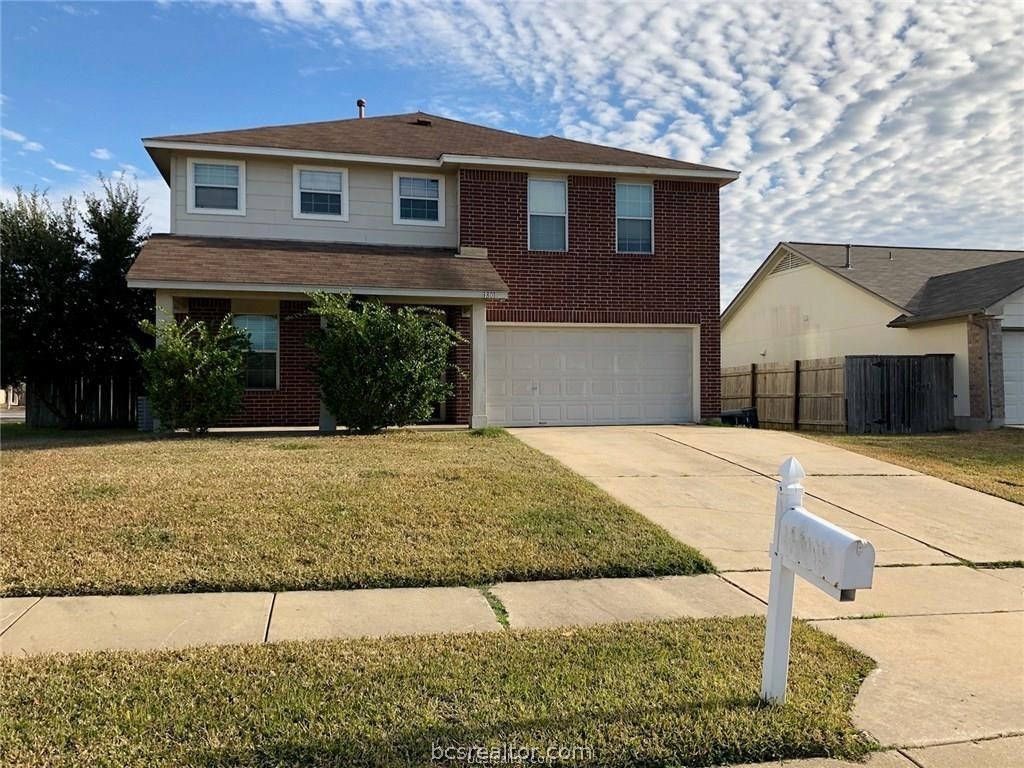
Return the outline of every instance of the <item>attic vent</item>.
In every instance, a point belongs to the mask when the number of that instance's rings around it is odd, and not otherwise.
[[[796,268],[807,264],[807,260],[799,255],[793,253],[789,253],[781,259],[769,274],[776,274],[787,270]]]
[[[432,126],[432,121],[427,118],[418,118],[414,121],[416,125],[425,126]]]

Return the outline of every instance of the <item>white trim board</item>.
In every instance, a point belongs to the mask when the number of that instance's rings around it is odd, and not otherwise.
[[[507,298],[508,291],[419,289],[396,287],[332,286],[304,284],[279,284],[181,281],[134,279],[128,278],[128,287],[134,288],[188,291],[259,292],[271,294],[276,293],[299,293],[306,294],[314,292],[343,293],[380,296],[424,298],[470,298],[490,300]]]

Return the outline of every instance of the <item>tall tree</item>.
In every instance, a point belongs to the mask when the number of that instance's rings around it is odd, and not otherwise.
[[[144,292],[127,288],[125,276],[147,235],[143,210],[135,184],[101,178],[102,194],[86,196],[82,217],[70,197],[55,208],[42,192],[16,190],[14,201],[0,201],[0,248],[2,252],[2,296],[0,300],[1,384],[28,382],[30,398],[38,398],[64,426],[77,426],[73,407],[75,379],[88,375],[120,375],[138,370],[138,359],[132,343],[142,341],[138,323],[149,315],[149,305]]]
[[[35,191],[27,194],[18,189],[14,201],[0,201],[0,249],[2,253],[2,300],[0,304],[0,327],[2,331],[2,385],[35,379],[69,378],[64,374],[83,370],[89,357],[88,308],[83,287],[87,266],[73,200],[67,199],[56,210],[42,193]],[[47,393],[43,398],[52,409],[58,410],[57,397]]]
[[[127,288],[126,274],[150,233],[144,223],[145,214],[137,186],[122,180],[114,181],[101,177],[102,194],[86,194],[83,217],[85,229],[85,250],[89,260],[86,278],[91,302],[96,311],[92,324],[94,339],[92,370],[97,373],[129,372],[138,369],[136,347],[150,338],[140,330],[140,322],[152,315],[152,299],[149,291]]]

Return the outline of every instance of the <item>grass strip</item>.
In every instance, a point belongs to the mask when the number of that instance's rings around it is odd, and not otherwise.
[[[7,766],[430,766],[441,749],[576,749],[568,765],[613,768],[632,766],[700,766],[821,756],[860,759],[874,746],[851,725],[852,700],[873,662],[829,636],[799,621],[794,628],[789,700],[783,707],[765,707],[758,701],[764,622],[758,617],[679,620],[564,630],[546,630],[351,641],[323,641],[146,653],[117,652],[7,660],[0,663],[0,750]]]

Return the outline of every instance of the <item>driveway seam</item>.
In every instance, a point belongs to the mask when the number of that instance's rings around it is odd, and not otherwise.
[[[717,573],[719,578],[735,588],[753,598],[763,605],[767,606],[767,601],[740,585],[733,582],[720,573]]]
[[[7,633],[14,626],[21,621],[24,616],[43,600],[45,596],[39,596],[36,600],[23,611],[5,628],[0,633],[0,637]]]
[[[916,537],[847,508],[835,502],[805,490],[806,495],[823,502],[829,504],[857,517],[865,520],[885,529],[898,534],[940,553],[958,560],[961,564],[970,566],[969,562],[965,559]],[[720,456],[709,451],[686,443],[658,432],[653,432],[658,436],[675,443],[701,452],[705,454],[738,467],[742,468],[773,481],[777,480],[773,476]],[[915,475],[877,475],[881,477],[911,477]]]

